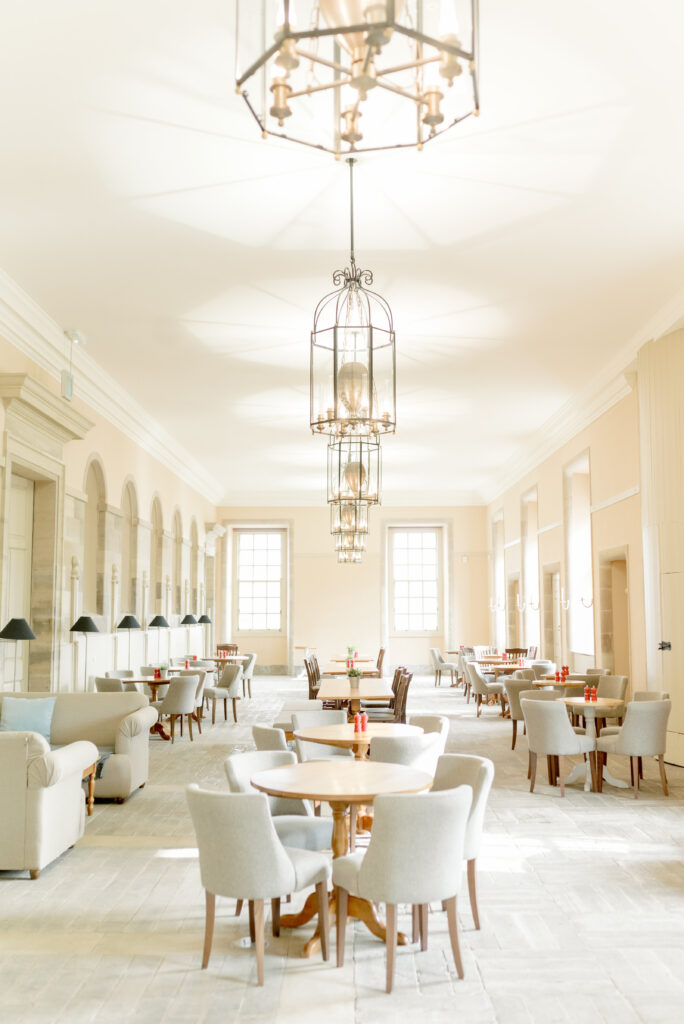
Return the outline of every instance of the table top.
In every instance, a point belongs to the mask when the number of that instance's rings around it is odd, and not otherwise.
[[[580,681],[567,680],[556,683],[555,676],[545,676],[541,678],[533,680],[529,680],[534,686],[541,687],[552,685],[564,686],[566,688],[584,688],[585,684]]]
[[[316,695],[319,700],[348,700],[352,699],[373,700],[388,700],[394,696],[390,681],[379,678],[360,678],[358,687],[351,687],[349,679],[322,679]]]
[[[570,697],[566,698],[560,698],[567,705],[574,708],[595,709],[610,709],[620,707],[624,705],[624,701],[611,698],[598,698],[594,701],[585,701],[584,697]]]
[[[247,654],[225,655],[221,657],[217,656],[210,656],[202,660],[213,661],[217,664],[229,663],[232,661],[244,661],[249,660],[250,655]]]
[[[371,803],[377,795],[389,793],[416,793],[430,788],[434,779],[429,773],[406,766],[369,761],[338,760],[332,761],[312,761],[271,769],[257,773],[251,779],[252,785],[259,790],[274,796],[322,800],[333,803]]]
[[[295,738],[309,742],[324,744],[344,748],[349,748],[362,743],[370,743],[373,738],[379,736],[402,736],[412,734],[418,735],[423,733],[423,727],[398,723],[369,723],[365,732],[354,732],[354,723],[329,725],[299,729],[294,734]]]
[[[352,660],[356,663],[357,662],[375,662],[375,658],[367,656],[356,656],[358,657],[333,658],[331,659],[332,663],[342,663],[346,664],[347,660]]]

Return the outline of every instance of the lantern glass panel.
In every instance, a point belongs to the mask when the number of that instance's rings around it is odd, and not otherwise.
[[[380,443],[362,438],[347,438],[328,445],[328,501],[349,500],[362,500],[374,504],[380,501]]]
[[[351,533],[368,534],[368,505],[361,502],[334,502],[330,504],[331,512],[331,533],[334,535]]]

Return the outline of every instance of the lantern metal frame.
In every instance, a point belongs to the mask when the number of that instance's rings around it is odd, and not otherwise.
[[[331,515],[331,524],[330,531],[333,536],[341,534],[367,534],[369,529],[368,515],[369,507],[367,503],[359,501],[339,501],[330,503]]]
[[[327,460],[328,502],[337,501],[362,500],[370,504],[380,504],[381,472],[381,450],[379,441],[366,438],[348,437],[341,440],[335,440],[328,445]]]
[[[479,116],[479,0],[463,0],[462,6],[469,9],[469,45],[465,47],[454,33],[435,35],[425,31],[426,0],[386,0],[366,3],[364,20],[355,24],[331,23],[332,11],[325,12],[325,0],[311,0],[309,24],[298,30],[294,23],[295,0],[281,0],[282,15],[271,0],[237,0],[235,32],[235,84],[264,138],[274,136],[328,152],[338,157],[344,152],[369,152],[386,149],[421,148],[470,116]],[[365,104],[380,106],[378,96],[388,100],[388,92],[394,102],[404,102],[407,110],[406,133],[398,141],[386,143],[375,137],[361,146],[364,128],[361,121]],[[276,131],[273,121],[281,128],[293,112],[290,103],[322,102],[329,97],[330,109],[302,119],[301,130]],[[463,106],[446,114],[441,110],[446,88],[465,70],[469,73],[471,90],[462,98]],[[258,39],[245,69],[241,69],[241,12]],[[384,114],[376,117],[375,133],[392,120]],[[322,136],[321,124],[330,124],[325,117],[332,116],[331,131]],[[293,77],[293,73],[302,64],[302,74]],[[255,97],[247,91],[254,83]],[[363,35],[363,45],[358,47],[358,36]],[[351,93],[345,100],[343,90]]]
[[[338,564],[360,564],[362,561],[362,553],[359,551],[339,551],[337,559]]]
[[[350,267],[333,272],[333,283],[339,287],[322,298],[316,307],[310,346],[310,425],[313,433],[342,438],[349,436],[377,437],[394,432],[396,428],[396,350],[392,311],[386,300],[369,287],[373,282],[373,272],[357,267],[355,256],[353,171],[356,161],[349,157],[350,231]]]
[[[367,534],[345,533],[341,533],[335,536],[335,552],[346,551],[353,551],[364,552],[366,549]]]

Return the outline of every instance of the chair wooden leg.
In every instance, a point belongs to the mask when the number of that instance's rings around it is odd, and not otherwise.
[[[530,779],[530,794],[534,791],[535,780],[536,776],[537,761],[537,757],[536,753],[530,752],[530,771],[529,775]]]
[[[213,697],[212,702],[212,725],[216,724],[215,723],[216,715],[216,709],[217,699]]]
[[[458,925],[456,897],[451,897],[447,902],[447,916],[450,939],[456,968],[459,979],[463,980],[464,974],[460,951],[458,932]]]
[[[322,957],[324,961],[329,961],[329,927],[327,882],[321,882],[316,885],[316,889],[318,910],[318,919],[321,942]]]
[[[232,707],[233,713],[234,721],[236,724],[238,720],[237,717],[237,712],[236,708],[237,702],[237,698],[233,697],[232,700]]]
[[[36,880],[40,877],[41,869],[29,869],[30,880]]]
[[[223,701],[224,705],[224,721],[227,721],[227,699],[226,697]]]
[[[238,917],[240,916],[242,911],[244,902],[242,899],[238,899],[236,902],[235,916]]]
[[[251,690],[251,680],[252,679],[248,680],[248,695],[251,700],[252,695]]]
[[[213,938],[215,917],[215,894],[205,890],[205,932],[202,963],[202,969],[206,969],[209,962],[211,951]]]
[[[175,738],[175,726],[176,716],[171,714],[170,718],[171,736],[171,741],[173,745]]]
[[[597,756],[596,752],[590,752],[589,757],[590,769],[591,773],[592,789],[593,793],[598,791],[597,766]]]
[[[531,775],[531,755],[529,751],[528,752],[528,761],[527,778],[529,779]]]
[[[188,725],[190,740],[192,743],[193,739],[193,727],[192,714],[188,714],[187,717],[188,721]]]
[[[420,934],[419,905],[415,904],[412,907],[412,942],[414,943],[418,941]]]
[[[253,899],[248,901],[249,915],[249,923],[250,939],[251,943],[255,943],[255,928],[254,907],[254,903]]]
[[[318,801],[314,800],[314,816],[319,817],[321,816],[321,801]]]
[[[264,951],[265,947],[264,924],[264,899],[258,899],[253,901],[254,907],[255,941],[256,947],[257,969],[257,979],[259,987],[264,985]]]
[[[196,716],[196,721],[199,732],[201,736],[202,731],[201,724],[202,714],[202,710],[201,706],[197,708],[196,712],[197,718]]]
[[[393,986],[395,961],[397,941],[397,908],[396,904],[388,904],[386,906],[386,992],[391,993]]]
[[[565,780],[564,782],[565,770],[564,759],[562,755],[559,755],[557,759],[558,769],[558,776],[560,784],[561,797],[565,797]]]
[[[184,735],[183,730],[183,713],[178,716],[180,720],[180,733],[181,739]]]
[[[658,759],[660,774],[661,783],[665,797],[669,795],[668,784],[665,769],[664,755],[660,754],[662,755],[658,755]]]
[[[638,760],[638,776],[641,781],[644,777],[643,774],[643,759],[640,755],[637,760]]]
[[[337,966],[342,967],[344,963],[344,952],[348,902],[348,891],[342,888],[336,887],[337,918],[336,923]]]
[[[630,759],[630,783],[633,788],[634,785],[634,766],[633,762],[634,760],[631,756]]]
[[[514,750],[516,745],[517,733],[517,720],[512,718],[512,750]]]
[[[476,713],[477,717],[480,717],[481,713],[481,707],[482,695],[477,693],[476,698],[476,705],[477,709]]]
[[[638,757],[631,757],[630,759],[631,765],[633,790],[635,799],[638,799],[639,784],[638,763]]]
[[[547,767],[548,781],[550,786],[554,786],[556,783],[553,758],[550,754],[547,757]]]
[[[419,906],[419,917],[420,935],[421,951],[426,951],[428,947],[428,904],[424,904]]]
[[[474,858],[467,861],[467,875],[468,887],[471,909],[476,929],[480,930],[480,923],[477,900],[476,879],[476,859]]]
[[[272,916],[272,933],[273,937],[279,937],[280,933],[280,898],[275,898],[271,900]]]

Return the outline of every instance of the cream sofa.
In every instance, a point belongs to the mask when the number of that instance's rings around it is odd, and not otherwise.
[[[95,785],[95,798],[115,798],[121,801],[147,782],[149,771],[149,729],[156,723],[158,716],[156,710],[150,707],[146,696],[136,692],[115,693],[57,693],[49,743],[54,746],[62,746],[81,740],[87,740],[96,745],[101,753],[108,753],[101,774]],[[16,695],[30,699],[50,696],[44,692]]]
[[[98,755],[97,747],[92,742],[78,741],[53,751],[45,739],[36,732],[0,732],[0,866],[0,870],[29,870],[33,879],[37,878],[42,868],[61,854],[83,835],[85,818],[85,803],[82,781],[83,771],[94,763]]]

